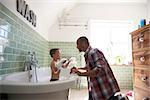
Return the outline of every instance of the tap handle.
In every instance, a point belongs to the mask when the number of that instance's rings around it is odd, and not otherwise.
[[[28,52],[28,54],[26,56],[25,62],[29,62],[27,63],[31,62],[31,52]]]
[[[37,60],[35,52],[33,52],[33,59],[35,63],[38,63],[38,60]]]

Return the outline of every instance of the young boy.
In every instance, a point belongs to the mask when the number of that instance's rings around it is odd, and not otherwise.
[[[50,55],[52,58],[52,60],[50,64],[52,76],[50,81],[54,81],[59,80],[60,68],[62,68],[60,67],[65,68],[69,65],[70,61],[65,60],[67,59],[61,60],[61,63],[60,60],[60,52],[59,48],[55,48],[50,50]]]

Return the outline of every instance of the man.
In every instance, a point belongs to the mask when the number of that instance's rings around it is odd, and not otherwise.
[[[83,68],[78,68],[74,67],[71,69],[71,73],[75,73],[80,76],[87,76],[88,82],[89,100],[114,100],[114,95],[115,93],[120,91],[119,87],[111,69],[109,65],[102,52],[99,50],[95,48],[91,48],[91,47],[87,38],[83,36],[83,37],[78,38],[76,44],[77,42],[77,47],[80,52],[85,52],[84,58],[85,57],[86,66]],[[84,70],[86,71],[81,71],[81,69]]]

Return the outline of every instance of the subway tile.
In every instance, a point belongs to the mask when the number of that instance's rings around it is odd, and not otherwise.
[[[16,62],[15,65],[15,67],[25,67],[23,66],[24,62]]]
[[[0,1],[0,12],[1,10],[3,5],[2,5]]]
[[[22,67],[16,67],[12,70],[15,72],[19,72],[24,70],[24,68]]]
[[[25,56],[18,55],[17,57],[16,55],[16,61],[23,61],[24,63],[25,57]]]
[[[14,35],[10,33],[9,33],[7,38],[10,40],[13,40]]]
[[[7,54],[3,53],[4,61],[8,61],[8,59]]]
[[[16,42],[11,40],[9,40],[9,46],[13,48],[16,48]]]
[[[4,56],[5,60],[2,65],[1,63],[0,70],[5,70],[1,72],[9,73],[17,71],[19,71],[23,70],[24,67],[23,66],[25,58],[25,54],[26,55],[28,51],[34,51],[39,54],[37,58],[40,58],[40,56],[48,55],[47,54],[47,52],[44,52],[48,49],[49,45],[48,41],[47,41],[35,31],[25,23],[21,20],[9,10],[4,6],[0,3],[0,10],[1,8],[0,14],[0,18],[1,18],[6,21],[10,24],[10,29],[8,35],[9,42],[9,46],[4,49]],[[42,65],[48,65],[48,59],[49,60],[48,56],[46,57],[41,57],[40,62],[39,64]],[[10,69],[7,71],[8,67]],[[43,61],[43,60],[47,60],[47,61]]]
[[[11,11],[4,6],[5,5],[0,4],[1,6],[1,11],[5,13],[6,14],[8,14],[6,15],[11,17],[9,18],[13,18],[14,16],[15,15],[11,12],[9,12]]]
[[[18,43],[17,44],[17,48],[20,49],[24,46],[21,46],[24,44]]]
[[[10,31],[10,33],[14,35],[15,34],[17,34],[17,28],[15,26],[11,26]]]
[[[2,63],[0,63],[0,69],[2,69]]]
[[[15,68],[15,65],[16,61],[11,62],[11,66],[10,64],[11,68]]]
[[[8,55],[8,61],[15,61],[16,57],[15,59],[15,55]]]
[[[12,73],[15,71],[11,68],[7,69],[6,72],[7,74]]]
[[[18,43],[20,43],[21,37],[20,37],[16,35],[14,35],[14,39],[12,39]]]
[[[13,48],[13,54],[19,54],[20,53],[19,49],[17,49]]]
[[[6,74],[6,69],[0,69],[0,75]]]
[[[16,21],[14,28],[15,26],[15,28],[17,32],[21,32],[21,24],[20,24],[17,22]]]
[[[4,12],[3,14],[0,10],[0,18],[3,19],[5,18]]]
[[[4,53],[12,53],[12,48],[10,47],[5,47],[4,49]]]
[[[2,69],[9,68],[10,68],[10,62],[3,62],[2,65]]]

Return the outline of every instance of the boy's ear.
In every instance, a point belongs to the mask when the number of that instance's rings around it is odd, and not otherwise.
[[[54,57],[54,54],[52,54],[52,57]]]

